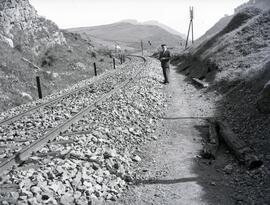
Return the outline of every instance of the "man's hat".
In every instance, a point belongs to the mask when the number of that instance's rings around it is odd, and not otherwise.
[[[162,44],[161,47],[168,46],[166,44]]]

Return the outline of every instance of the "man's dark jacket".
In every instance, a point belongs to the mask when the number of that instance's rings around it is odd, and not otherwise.
[[[165,52],[161,51],[159,55],[159,60],[160,58],[162,68],[169,68],[169,64],[171,55],[169,51],[167,49]],[[166,58],[163,60],[161,60],[161,58]]]

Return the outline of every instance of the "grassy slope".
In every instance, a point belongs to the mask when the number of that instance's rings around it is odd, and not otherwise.
[[[217,80],[231,80],[246,79],[259,73],[263,69],[265,64],[269,61],[268,55],[270,52],[270,12],[269,10],[251,19],[245,24],[220,38],[214,46],[210,50],[205,52],[205,56],[210,56],[213,61],[217,62],[217,64],[223,72],[218,73]]]
[[[27,63],[23,62],[21,59],[22,56],[20,52],[11,48],[6,44],[0,42],[0,86],[0,97],[1,95],[0,102],[0,112],[8,108],[19,105],[28,101],[19,94],[22,92],[30,93],[34,96],[34,81],[35,73],[33,69],[29,67]]]
[[[202,36],[197,40],[196,41],[195,43],[197,44],[201,43],[206,40],[212,37],[219,32],[226,27],[226,26],[231,20],[233,16],[225,16],[222,18],[212,27]]]
[[[217,65],[219,71],[216,76],[215,81],[232,80],[238,80],[246,78],[253,75],[252,72],[258,72],[262,69],[264,64],[268,62],[267,54],[270,50],[270,36],[269,38],[270,30],[269,11],[262,13],[255,9],[250,9],[236,14],[225,28],[221,32],[205,43],[203,43],[192,51],[193,55],[197,56],[203,60],[207,60],[212,62]]]
[[[97,63],[99,73],[107,69],[111,68],[112,61],[110,51],[93,46],[92,41],[83,39],[80,35],[67,32],[62,32],[55,23],[38,15],[35,9],[29,4],[28,0],[22,1],[13,1],[6,5],[7,7],[1,9],[3,18],[0,19],[1,35],[7,36],[11,35],[14,46],[14,49],[4,42],[0,40],[0,75],[1,81],[0,94],[0,112],[21,104],[37,99],[36,76],[40,76],[42,86],[43,96],[48,95],[55,91],[65,88],[77,82],[93,76],[93,62]],[[36,72],[31,65],[23,61],[22,58],[25,58],[41,67],[41,71]]]
[[[98,71],[102,72],[107,69],[110,69],[112,60],[109,55],[109,50],[108,53],[102,51],[97,48],[93,48],[91,42],[81,38],[80,35],[67,32],[64,32],[64,35],[67,41],[68,46],[57,46],[47,50],[47,52],[40,59],[38,63],[42,66],[44,60],[49,59],[53,59],[50,66],[47,64],[43,65],[43,69],[59,73],[60,79],[55,80],[55,84],[56,84],[58,88],[62,88],[66,87],[67,81],[73,84],[79,81],[90,77],[94,75],[93,67],[93,63],[96,62],[98,67]],[[76,64],[83,64],[85,69],[76,66]]]
[[[107,69],[111,69],[112,60],[109,55],[110,54],[92,47],[91,43],[81,38],[79,35],[65,32],[64,34],[67,41],[67,45],[58,45],[50,48],[38,56],[33,57],[37,65],[44,70],[36,73],[32,67],[27,63],[21,60],[21,58],[26,56],[19,51],[11,48],[6,43],[0,43],[0,74],[1,82],[0,92],[1,96],[0,103],[0,111],[4,111],[8,109],[25,103],[30,101],[29,99],[22,96],[21,93],[24,92],[30,94],[35,100],[38,97],[36,87],[35,76],[40,75],[41,79],[44,97],[56,91],[67,87],[80,81],[93,76],[94,75],[93,68],[93,62],[97,62],[98,72],[102,72]],[[79,63],[86,69],[84,69],[75,65]],[[54,74],[58,75],[57,77],[52,75]]]
[[[173,62],[179,66],[179,69],[183,69],[187,68],[186,73],[192,77],[205,78],[208,80],[214,80],[215,83],[224,81],[235,81],[245,79],[249,76],[252,76],[254,71],[256,73],[263,69],[268,60],[268,56],[270,49],[270,30],[269,10],[262,12],[260,10],[253,8],[248,8],[241,12],[234,15],[233,17],[226,27],[210,38],[191,48],[184,54],[176,57]]]

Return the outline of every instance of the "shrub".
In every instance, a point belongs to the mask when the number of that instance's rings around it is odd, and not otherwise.
[[[54,56],[50,55],[51,56],[46,56],[43,58],[42,59],[41,63],[41,67],[48,66],[52,66],[53,64],[56,60]]]
[[[24,51],[23,50],[21,45],[20,44],[16,44],[18,45],[15,45],[14,49],[15,49],[20,52]]]
[[[96,58],[97,56],[97,55],[95,52],[91,52],[91,57]]]

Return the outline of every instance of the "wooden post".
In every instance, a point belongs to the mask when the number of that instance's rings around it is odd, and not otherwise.
[[[124,63],[122,61],[122,54],[120,54],[120,64]]]
[[[192,45],[194,43],[194,39],[193,26],[193,19],[192,21],[191,29],[192,33]]]
[[[249,169],[252,169],[259,168],[263,163],[255,154],[251,148],[241,139],[233,132],[228,123],[220,120],[217,121],[219,128],[219,133],[222,140],[226,143],[229,148],[235,155],[238,160],[248,166]]]
[[[41,87],[40,78],[39,76],[36,76],[36,80],[38,92],[39,99],[42,99],[42,91]]]
[[[194,43],[194,39],[193,26],[194,12],[193,7],[191,7],[190,11],[191,15],[190,13],[191,19],[191,25],[192,39],[192,45]]]
[[[203,150],[201,154],[203,158],[210,159],[214,159],[216,158],[216,154],[219,146],[218,127],[217,122],[211,119],[209,119],[209,134],[208,138],[203,147]]]
[[[116,69],[115,58],[113,58],[113,68]]]
[[[95,61],[93,65],[94,65],[94,71],[96,77],[97,75],[97,69]]]
[[[144,56],[144,50],[143,45],[143,41],[141,39],[141,44],[142,56]]]
[[[188,32],[186,42],[185,48],[187,48],[188,44],[189,35],[191,26],[191,20],[190,22]]]

